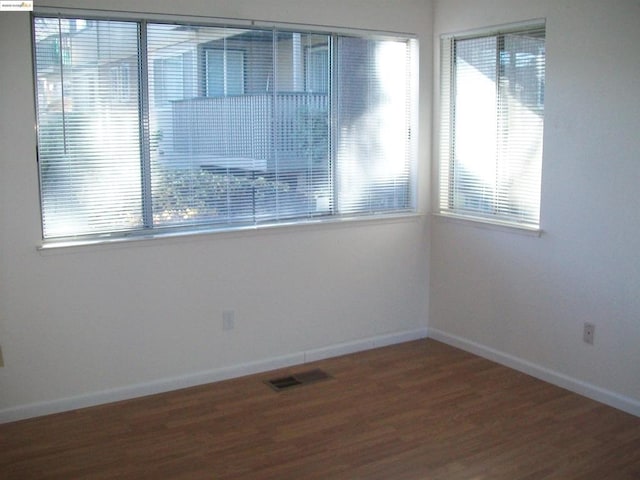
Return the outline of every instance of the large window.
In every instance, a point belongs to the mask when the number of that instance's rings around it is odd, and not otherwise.
[[[317,32],[161,23],[143,20],[82,19],[36,15],[33,21],[43,238],[49,242],[158,234],[163,232],[209,230],[414,211],[414,186],[415,40],[408,38],[330,34]]]
[[[471,36],[447,36],[442,39],[442,81],[440,163],[440,192],[439,205],[441,213],[535,229],[539,228],[540,195],[544,106],[545,58],[545,27],[538,25]]]

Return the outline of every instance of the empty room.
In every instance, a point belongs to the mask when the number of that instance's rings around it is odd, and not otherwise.
[[[43,0],[0,4],[0,479],[337,479],[432,480],[640,479],[640,176],[640,2],[634,0],[169,0]]]

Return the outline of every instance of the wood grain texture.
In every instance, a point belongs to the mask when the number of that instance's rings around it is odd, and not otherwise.
[[[294,479],[435,480],[640,479],[640,419],[473,355],[432,340],[422,340],[326,360],[302,366],[102,406],[0,425],[0,479],[235,479],[280,480]],[[274,392],[263,381],[315,367],[322,368],[334,378],[282,392]]]

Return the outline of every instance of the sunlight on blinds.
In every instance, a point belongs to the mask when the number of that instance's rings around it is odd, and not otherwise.
[[[141,226],[139,104],[138,75],[138,28],[136,22],[92,21],[81,22],[71,19],[35,18],[37,73],[38,138],[44,237],[79,235],[132,230]]]
[[[337,181],[339,185],[339,209],[341,213],[361,213],[400,210],[411,204],[411,140],[410,135],[411,107],[410,102],[413,97],[411,66],[412,42],[407,40],[384,40],[343,37],[338,39],[337,56],[337,117],[339,127],[337,133]]]
[[[442,109],[440,163],[440,211],[497,220],[525,226],[537,227],[539,222],[544,104],[545,51],[544,27],[515,32],[466,38],[447,37],[442,40]]]

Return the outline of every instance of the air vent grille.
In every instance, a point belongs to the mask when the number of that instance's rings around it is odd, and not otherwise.
[[[277,392],[296,387],[306,385],[331,378],[332,377],[321,369],[314,369],[300,372],[291,375],[268,380],[264,382]]]

